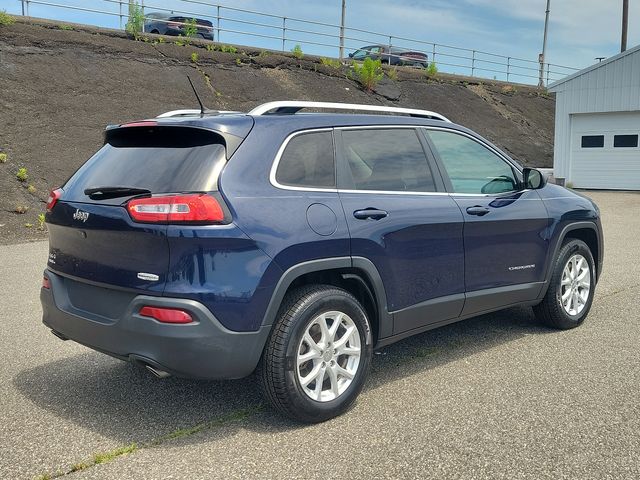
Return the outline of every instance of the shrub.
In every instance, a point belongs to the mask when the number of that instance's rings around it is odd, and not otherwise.
[[[31,194],[35,194],[37,190],[35,186],[30,184],[29,186],[28,184],[27,191]]]
[[[3,11],[0,11],[0,26],[7,26],[11,25],[16,22],[12,15],[7,14],[5,10],[1,10]]]
[[[209,51],[214,51],[216,50],[215,45],[209,43],[205,45],[206,50]]]
[[[135,39],[137,40],[143,30],[144,22],[144,15],[142,7],[139,5],[137,0],[136,0],[129,3],[129,12],[128,19],[127,23],[125,27],[125,31]]]
[[[320,60],[321,64],[335,69],[339,69],[342,67],[342,63],[337,59],[333,59],[322,57]]]
[[[195,18],[186,21],[184,27],[184,31],[185,37],[190,38],[194,38],[197,34],[198,30],[197,29],[197,23]]]
[[[45,226],[45,215],[44,213],[40,213],[37,218],[38,220],[38,229],[40,230],[44,230]]]
[[[240,66],[242,65],[242,61],[241,58],[237,57],[239,58],[236,58],[236,65]]]
[[[8,158],[7,154],[3,152],[0,152],[0,163],[6,163]]]
[[[16,214],[25,214],[29,209],[29,207],[25,205],[20,204],[16,206],[14,210]]]
[[[304,56],[304,54],[300,45],[298,44],[296,44],[291,51],[294,57],[295,57],[298,59],[302,59]]]
[[[28,178],[28,174],[27,169],[23,167],[24,168],[19,168],[16,174],[17,179],[21,182],[25,182]]]
[[[192,52],[190,58],[191,58],[191,62],[196,63],[198,62],[199,57],[198,53],[194,52]]]
[[[371,92],[382,78],[383,77],[383,73],[380,60],[373,60],[370,58],[366,58],[361,65],[354,62],[353,67],[356,77],[358,81],[366,91]]]
[[[60,25],[59,28],[61,30],[68,31],[72,31],[73,29],[74,28],[68,25],[64,24],[62,25]]]
[[[398,79],[398,72],[397,67],[393,67],[395,68],[390,69],[386,72],[388,78],[394,81],[397,81]]]
[[[435,62],[431,62],[427,68],[426,69],[425,68],[427,77],[434,77],[437,75],[438,71],[437,66]]]
[[[268,51],[263,49],[264,50],[261,50],[258,56],[261,57],[265,57],[269,55],[269,52]]]

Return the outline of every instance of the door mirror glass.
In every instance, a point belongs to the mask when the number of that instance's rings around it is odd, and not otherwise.
[[[523,180],[524,188],[533,189],[539,189],[545,186],[545,179],[543,174],[539,170],[528,168],[523,168]]]
[[[348,54],[349,58],[353,58],[354,54],[355,53],[350,53]]]

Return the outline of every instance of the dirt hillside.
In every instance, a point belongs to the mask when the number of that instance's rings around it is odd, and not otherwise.
[[[366,93],[349,76],[349,69],[323,65],[315,58],[298,59],[277,53],[239,47],[235,53],[212,51],[199,44],[185,46],[175,45],[175,38],[168,37],[161,43],[152,35],[144,41],[132,41],[121,32],[42,21],[18,22],[10,26],[0,26],[0,150],[8,155],[6,162],[0,164],[0,244],[45,237],[46,233],[38,228],[38,214],[43,212],[48,189],[59,185],[101,145],[104,127],[109,124],[150,117],[168,110],[197,106],[185,77],[190,74],[209,108],[246,110],[264,101],[290,99],[395,105],[439,111],[454,121],[478,131],[523,163],[539,167],[551,166],[552,156],[554,102],[552,97],[534,88],[438,74],[435,78],[427,78],[423,72],[407,68],[398,69],[397,80],[384,79],[375,93]],[[26,168],[26,181],[16,178],[19,168]]]

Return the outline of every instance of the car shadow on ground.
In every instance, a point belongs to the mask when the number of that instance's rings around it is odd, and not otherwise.
[[[218,419],[243,417],[237,413],[246,410],[254,411],[264,405],[263,414],[256,416],[250,415],[237,424],[237,428],[274,432],[304,427],[277,414],[264,404],[254,377],[232,381],[198,381],[174,378],[159,380],[141,368],[88,350],[86,353],[51,362],[20,373],[13,380],[19,392],[40,408],[50,412],[61,419],[122,443],[150,444],[180,429],[188,429],[203,424],[214,425]],[[539,325],[528,308],[514,308],[478,317],[427,332],[386,347],[374,355],[371,374],[365,387],[364,396],[391,381],[433,369],[440,366],[533,334],[545,334],[553,331]],[[220,429],[221,435],[233,434],[234,428]],[[207,437],[195,435],[188,442],[198,442]]]

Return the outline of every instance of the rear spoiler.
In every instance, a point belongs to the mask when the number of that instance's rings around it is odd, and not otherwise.
[[[253,126],[254,120],[249,116],[243,115],[232,118],[227,116],[224,123],[215,121],[215,117],[209,117],[210,121],[204,122],[198,117],[194,118],[182,117],[174,117],[170,119],[158,119],[138,121],[122,124],[108,125],[105,130],[104,143],[108,143],[110,136],[121,129],[130,128],[155,128],[159,127],[166,128],[170,127],[183,128],[192,128],[213,133],[222,139],[225,145],[227,161],[232,156],[249,133]]]

